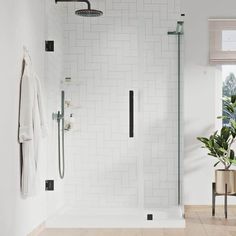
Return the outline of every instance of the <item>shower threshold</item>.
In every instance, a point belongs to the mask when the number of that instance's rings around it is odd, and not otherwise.
[[[98,209],[88,210],[76,208],[63,208],[57,213],[51,217],[46,221],[46,227],[49,228],[185,228],[185,221],[183,215],[182,209],[179,207],[171,207],[173,208],[157,209],[144,209],[140,210],[134,209],[114,210],[110,210]],[[147,214],[152,215],[152,220],[147,220]]]

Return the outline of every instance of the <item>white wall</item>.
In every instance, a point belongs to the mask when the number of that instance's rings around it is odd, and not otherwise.
[[[221,101],[216,92],[218,90],[219,82],[216,75],[220,72],[214,67],[210,67],[208,63],[208,18],[236,18],[235,12],[236,4],[234,0],[219,1],[209,0],[202,0],[198,1],[192,0],[182,0],[182,12],[186,14],[185,21],[185,29],[184,42],[185,48],[184,103],[184,134],[185,141],[184,152],[184,191],[183,196],[184,204],[211,204],[211,184],[214,179],[214,167],[213,169],[214,160],[206,155],[206,150],[200,148],[201,144],[196,139],[197,136],[203,136],[208,135],[215,130],[215,118],[218,112],[216,108]]]
[[[38,75],[44,86],[44,51],[45,17],[45,10],[44,1],[38,0],[17,0],[1,1],[0,16],[0,25],[1,29],[0,46],[0,53],[1,83],[0,91],[1,111],[0,122],[1,126],[0,139],[1,144],[0,153],[1,164],[0,167],[0,187],[1,191],[0,198],[0,235],[8,236],[26,236],[34,227],[43,222],[46,216],[46,210],[45,206],[46,202],[44,187],[45,173],[45,155],[42,154],[40,158],[40,190],[37,197],[26,199],[21,199],[20,188],[20,165],[19,146],[17,141],[18,129],[18,116],[19,94],[23,49],[23,44],[27,47],[31,55],[34,68]]]
[[[66,92],[71,96],[75,107],[70,111],[75,114],[76,122],[75,129],[67,135],[67,142],[66,147],[68,151],[66,174],[66,203],[77,207],[94,208],[98,207],[103,209],[112,208],[159,207],[169,206],[177,204],[177,97],[177,44],[176,37],[167,35],[167,31],[176,29],[176,22],[180,17],[180,2],[176,0],[155,1],[137,0],[127,1],[101,0],[92,2],[93,8],[104,10],[104,16],[97,18],[82,18],[74,15],[75,10],[82,7],[81,3],[75,4],[68,4],[68,15],[65,21],[65,66],[64,77],[72,77],[72,85],[68,87]],[[134,89],[136,97],[135,124],[135,139],[128,139],[128,91]]]

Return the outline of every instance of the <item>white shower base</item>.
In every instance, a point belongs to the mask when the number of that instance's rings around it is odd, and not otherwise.
[[[181,207],[173,207],[166,209],[156,209],[154,210],[150,209],[140,210],[134,209],[112,210],[96,209],[90,210],[71,208],[65,208],[61,210],[56,214],[48,219],[46,223],[46,228],[185,228],[185,221],[183,217],[183,213]],[[153,214],[153,221],[147,221],[147,214]]]

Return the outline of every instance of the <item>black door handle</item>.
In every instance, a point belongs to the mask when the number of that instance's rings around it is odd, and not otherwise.
[[[134,91],[130,90],[129,93],[129,136],[130,138],[134,137]]]

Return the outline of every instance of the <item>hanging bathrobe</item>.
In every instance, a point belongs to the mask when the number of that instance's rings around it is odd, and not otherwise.
[[[44,115],[43,99],[42,92],[39,79],[32,69],[31,59],[30,59],[29,55],[25,54],[24,59],[24,69],[21,82],[20,108],[19,127],[19,141],[22,145],[21,151],[22,157],[21,189],[22,193],[24,197],[35,195],[36,191],[37,168],[38,166],[38,157],[40,149],[40,138],[46,135],[46,129]]]

